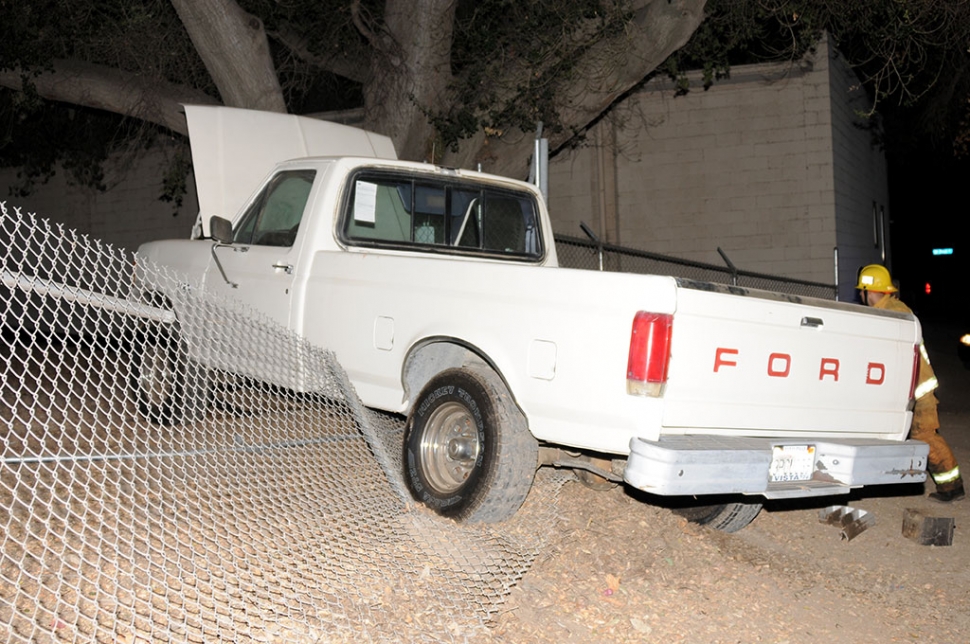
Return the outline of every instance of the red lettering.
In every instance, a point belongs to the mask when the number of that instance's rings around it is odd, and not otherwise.
[[[773,353],[769,355],[768,364],[768,375],[772,377],[788,377],[790,371],[791,361],[791,357],[789,354],[777,353]],[[784,363],[784,367],[780,369],[775,368],[775,362],[781,359]]]
[[[785,378],[790,377],[792,358],[791,354],[777,352],[769,354],[767,364],[767,373],[768,377]],[[716,347],[713,370],[716,374],[723,367],[738,367],[739,350],[734,348]],[[818,379],[822,382],[828,375],[835,382],[839,381],[841,362],[838,358],[821,358]],[[885,382],[886,370],[884,363],[869,362],[867,367],[866,384],[873,385],[881,385]]]
[[[837,383],[839,379],[839,366],[840,364],[838,359],[826,358],[821,359],[819,380],[823,380],[826,375],[831,375]]]
[[[880,385],[884,382],[885,374],[885,366],[880,363],[869,362],[867,369],[866,384]],[[878,379],[872,375],[874,370],[878,370]]]
[[[726,360],[723,356],[738,356],[738,349],[720,348],[719,346],[716,350],[715,362],[713,370],[715,373],[719,371],[720,366],[737,366],[737,362],[732,360]]]

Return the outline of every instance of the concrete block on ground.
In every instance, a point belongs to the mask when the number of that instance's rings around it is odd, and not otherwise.
[[[955,518],[927,516],[920,511],[912,508],[907,508],[904,512],[902,531],[903,536],[922,545],[952,546],[955,523]]]

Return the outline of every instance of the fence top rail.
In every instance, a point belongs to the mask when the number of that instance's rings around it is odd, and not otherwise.
[[[629,247],[620,246],[606,242],[598,243],[585,239],[557,233],[553,236],[557,244],[562,243],[585,247],[594,250],[600,249],[611,252],[645,259],[676,264],[694,268],[714,271],[731,275],[736,275],[751,278],[770,280],[834,290],[835,286],[831,284],[762,273],[740,269],[733,270],[724,266],[676,257]]]

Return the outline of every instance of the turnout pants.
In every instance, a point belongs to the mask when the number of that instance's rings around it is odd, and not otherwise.
[[[940,425],[937,410],[938,401],[932,392],[916,400],[910,434],[911,438],[925,442],[929,445],[928,468],[940,492],[946,492],[959,487],[962,483],[957,463],[951,448],[938,431]]]

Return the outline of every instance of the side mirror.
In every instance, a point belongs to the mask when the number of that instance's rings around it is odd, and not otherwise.
[[[233,240],[232,225],[230,221],[220,216],[214,216],[210,218],[210,230],[212,239],[223,244],[231,244]]]

